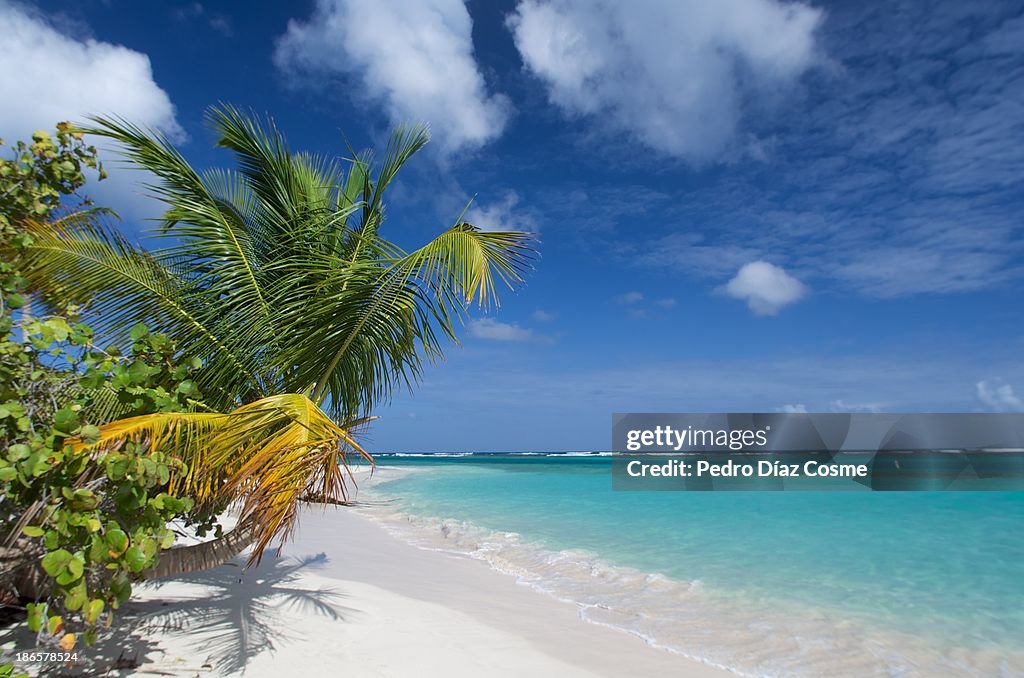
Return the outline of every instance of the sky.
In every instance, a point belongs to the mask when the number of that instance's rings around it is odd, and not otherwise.
[[[586,0],[319,0],[277,3],[99,1],[22,3],[0,0],[0,137],[15,140],[63,119],[111,113],[163,131],[200,168],[228,163],[201,122],[205,108],[222,100],[273,116],[294,148],[346,156],[348,146],[381,149],[395,124],[427,121],[434,137],[390,191],[385,236],[411,249],[454,223],[471,199],[467,220],[485,229],[524,229],[537,233],[541,254],[524,288],[504,295],[497,313],[474,311],[444,361],[430,368],[413,393],[398,393],[366,435],[375,451],[607,450],[613,412],[888,411],[1024,411],[1024,337],[1020,309],[1024,263],[1024,1],[887,0],[883,2],[758,0],[593,2]],[[122,215],[124,231],[140,238],[160,209],[139,187],[140,174],[111,163],[111,179],[88,190]]]

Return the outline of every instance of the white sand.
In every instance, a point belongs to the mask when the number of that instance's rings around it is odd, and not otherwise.
[[[707,676],[731,674],[649,646],[632,635],[580,621],[576,607],[540,594],[470,558],[417,548],[400,541],[372,521],[349,509],[316,507],[305,510],[296,540],[286,546],[280,558],[267,557],[259,568],[245,572],[236,564],[198,575],[155,583],[142,590],[121,619],[132,626],[133,642],[96,648],[96,652],[139,665],[119,675],[245,675],[250,676],[457,677]]]

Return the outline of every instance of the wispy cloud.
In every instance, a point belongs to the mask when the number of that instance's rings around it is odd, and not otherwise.
[[[492,405],[457,442],[469,449],[498,449],[511,444],[521,449],[604,449],[607,444],[607,417],[609,412],[678,411],[734,411],[767,412],[783,409],[779,402],[812,412],[840,411],[937,412],[969,411],[980,403],[975,388],[978,374],[1004,374],[1005,384],[1024,379],[1024,370],[1016,350],[972,351],[961,345],[913,346],[912,350],[877,352],[859,355],[834,355],[803,351],[800,355],[774,354],[751,357],[681,360],[644,360],[638,355],[626,365],[588,368],[549,364],[547,360],[525,358],[515,363],[495,362],[493,354],[452,354],[444,368],[429,373],[430,384],[414,396],[418,412],[463,410],[485,401]],[[388,423],[388,417],[374,435],[394,447],[423,445],[416,433]],[[501,436],[501,422],[517,414],[531,420],[531,429],[518,432],[513,442]],[[686,388],[679,388],[679,380],[665,375],[686,375]]]
[[[623,305],[631,305],[636,304],[644,300],[644,295],[638,291],[630,291],[613,296],[611,299],[612,303]]]
[[[558,317],[558,313],[551,312],[541,309],[537,309],[531,314],[531,318],[536,321],[546,323],[555,321]]]
[[[537,334],[531,330],[522,327],[514,323],[505,323],[492,318],[472,319],[468,324],[468,329],[471,336],[483,339],[502,341],[522,342],[535,340],[539,338]]]
[[[514,191],[508,191],[501,200],[492,203],[479,205],[475,204],[466,212],[465,220],[485,231],[527,231],[536,233],[538,229],[536,221],[528,208],[520,208],[520,196]]]
[[[475,59],[472,38],[472,21],[463,0],[378,0],[370,3],[353,0],[317,0],[310,18],[290,21],[286,32],[277,42],[274,54],[275,65],[289,76],[289,81],[322,90],[333,87],[344,91],[364,91],[372,99],[382,101],[392,124],[418,121],[429,122],[442,153],[449,154],[478,147],[500,136],[512,111],[507,97],[490,93]],[[349,78],[347,87],[337,85],[338,76]],[[352,77],[361,81],[361,87],[351,87]]]
[[[1024,403],[1015,393],[1011,385],[1006,383],[1001,379],[989,379],[980,381],[976,384],[977,396],[988,407],[998,412],[1015,412],[1024,411]]]
[[[1024,92],[1024,53],[1015,40],[1024,36],[1024,22],[1019,9],[1000,2],[945,2],[933,3],[842,4],[831,7],[818,32],[820,47],[834,67],[808,73],[803,96],[795,97],[779,116],[766,111],[748,121],[755,133],[771,136],[763,167],[747,163],[692,190],[679,190],[665,218],[666,229],[652,228],[645,238],[624,234],[618,247],[624,259],[645,266],[654,265],[720,284],[743,263],[766,257],[821,288],[885,298],[931,293],[969,292],[1007,286],[1024,277],[1024,236],[1018,179],[1024,175],[1024,125],[1020,92]]]
[[[230,19],[224,14],[217,12],[212,12],[200,2],[193,2],[177,8],[173,14],[177,21],[189,21],[198,20],[203,22],[211,29],[225,37],[233,37],[234,31]]]
[[[713,3],[690,0],[671,2],[592,3],[585,0],[521,0],[507,21],[526,67],[543,82],[550,99],[571,117],[584,116],[593,123],[606,122],[612,130],[624,130],[650,148],[697,163],[715,160],[726,148],[743,146],[735,141],[744,110],[744,97],[753,91],[762,94],[785,89],[816,61],[815,34],[823,12],[804,3],[773,0],[737,0]]]
[[[837,399],[830,402],[828,407],[831,412],[840,413],[879,413],[885,410],[885,403],[870,402],[864,403],[848,402],[841,399]]]

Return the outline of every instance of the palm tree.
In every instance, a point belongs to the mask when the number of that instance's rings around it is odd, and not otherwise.
[[[240,526],[222,540],[166,553],[159,567],[161,575],[221,563],[254,541],[254,560],[275,537],[285,538],[295,523],[297,502],[305,496],[345,502],[347,458],[356,454],[370,460],[353,436],[396,387],[415,385],[425,364],[442,357],[445,341],[457,341],[456,329],[473,301],[486,308],[496,304],[498,286],[519,287],[534,253],[531,234],[523,232],[484,232],[461,220],[418,249],[407,251],[380,235],[385,216],[384,193],[402,167],[430,138],[424,126],[397,129],[377,171],[368,152],[342,162],[319,155],[292,152],[275,124],[226,105],[210,109],[207,118],[221,146],[232,151],[237,168],[196,171],[164,136],[119,119],[95,118],[86,132],[116,140],[131,163],[156,175],[149,191],[168,206],[157,232],[165,246],[147,252],[100,222],[77,220],[40,230],[30,253],[29,270],[44,298],[85,305],[94,312],[91,324],[102,334],[113,335],[140,320],[176,339],[183,352],[205,360],[199,385],[215,412],[152,415],[103,426],[99,449],[135,439],[177,454],[189,463],[190,473],[171,482],[207,507],[241,500]]]

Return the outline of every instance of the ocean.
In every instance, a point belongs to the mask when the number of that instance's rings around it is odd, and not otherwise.
[[[475,454],[459,456],[379,455],[377,480],[358,497],[388,528],[418,545],[468,554],[518,578],[521,583],[577,605],[583,619],[638,635],[650,644],[746,675],[795,676],[1024,676],[1024,492],[627,492],[611,490],[610,457],[597,455]]]

